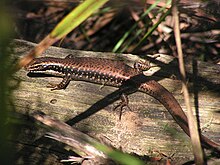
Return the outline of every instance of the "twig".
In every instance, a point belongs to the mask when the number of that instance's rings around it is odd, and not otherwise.
[[[199,136],[198,128],[196,120],[196,118],[193,114],[192,107],[191,109],[189,94],[186,81],[186,75],[184,66],[183,55],[181,45],[180,31],[179,24],[178,10],[176,4],[177,3],[176,0],[173,0],[173,4],[172,11],[174,22],[174,31],[177,48],[179,64],[179,67],[181,75],[182,81],[182,85],[185,103],[186,104],[187,112],[189,127],[190,134],[193,150],[194,155],[195,159],[195,163],[201,165],[199,164],[203,165],[204,163],[203,152]]]
[[[61,142],[67,145],[75,152],[82,157],[74,158],[74,161],[80,160],[82,161],[85,159],[89,159],[92,161],[97,162],[95,161],[101,162],[105,162],[108,160],[108,156],[104,153],[101,151],[97,150],[94,146],[94,145],[100,143],[91,137],[77,130],[63,122],[62,122],[44,114],[37,112],[36,112],[31,115],[35,118],[35,119],[44,124],[51,130],[47,135],[45,136]],[[70,161],[73,159],[69,160]]]

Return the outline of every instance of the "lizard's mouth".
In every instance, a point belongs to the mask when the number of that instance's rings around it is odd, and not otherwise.
[[[51,66],[46,60],[46,62],[42,62],[42,61],[38,59],[33,59],[35,60],[32,60],[29,64],[25,66],[25,70],[29,72],[31,74],[38,74],[49,75],[58,76],[62,76],[65,75],[61,72],[57,70],[52,67]]]
[[[29,65],[25,67],[25,71],[26,70],[30,72],[42,72],[46,71],[46,66],[42,65]]]
[[[48,62],[46,61],[42,61],[42,59],[40,58],[36,58],[34,59],[28,64],[24,67],[26,71],[33,72],[46,71],[48,66]]]
[[[32,77],[40,76],[38,77],[44,76],[42,77],[46,76],[50,76],[63,77],[64,75],[63,73],[53,70],[49,69],[45,69],[47,68],[41,66],[37,67],[32,67],[25,69],[30,72],[27,74],[31,77],[34,76]]]

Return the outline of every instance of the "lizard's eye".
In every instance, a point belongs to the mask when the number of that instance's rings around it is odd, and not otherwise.
[[[134,64],[134,68],[136,69],[140,68],[140,64],[136,62]]]

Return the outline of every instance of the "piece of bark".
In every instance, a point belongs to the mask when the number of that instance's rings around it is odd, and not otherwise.
[[[46,126],[47,126],[50,131],[47,133],[46,137],[53,139],[67,145],[70,149],[77,153],[80,156],[71,158],[73,156],[71,156],[66,160],[62,160],[62,162],[68,162],[83,163],[84,165],[88,164],[92,165],[105,164],[110,164],[111,161],[105,153],[96,149],[93,145],[102,145],[98,141],[83,133],[75,129],[69,125],[59,120],[54,119],[51,117],[41,113],[42,112],[36,112],[31,115],[36,119],[36,120],[42,123]],[[113,150],[113,148],[109,147],[108,146],[108,150]]]
[[[109,105],[103,109],[74,125],[75,128],[97,138],[101,139],[117,148],[121,149],[125,152],[134,153],[140,156],[159,157],[162,153],[168,156],[173,155],[172,160],[175,163],[181,164],[193,159],[189,139],[174,121],[171,116],[163,106],[155,99],[143,93],[137,92],[128,96],[129,100],[129,105],[132,111],[124,111],[120,122],[117,111],[112,111],[116,103]],[[24,114],[28,114],[37,111],[41,111],[48,115],[63,121],[69,121],[74,119],[78,115],[83,112],[100,100],[115,91],[117,88],[105,86],[101,88],[100,85],[79,81],[71,81],[68,87],[64,90],[53,91],[45,87],[50,83],[59,83],[62,78],[48,77],[28,77],[26,70],[22,69],[14,75],[21,80],[19,88],[14,91],[16,112]],[[219,143],[220,143],[220,113],[219,109],[220,105],[219,84],[220,86],[219,66],[202,62],[196,68],[199,73],[196,80],[191,71],[189,72],[196,82],[194,86],[189,82],[191,93],[191,105],[197,107],[202,131],[206,136]],[[174,58],[165,55],[161,55],[155,59],[150,56],[145,56],[154,64],[162,67],[154,67],[146,74],[150,75],[157,71],[154,75],[159,75],[159,83],[168,89],[178,101],[185,111],[184,101],[181,92],[181,83],[177,80],[170,79],[170,77],[178,77],[178,68]],[[70,54],[77,56],[85,56],[107,58],[121,60],[130,65],[141,59],[137,56],[128,54],[119,54],[72,50],[54,47],[50,47],[43,55],[62,58]],[[27,156],[36,155],[35,159],[43,160],[44,164],[46,159],[42,154],[52,155],[49,152],[43,151],[28,150],[31,144],[39,140],[43,133],[38,130],[33,130],[28,126],[29,131],[22,130],[18,138],[18,145],[25,143],[24,152],[26,155],[22,157],[24,162],[29,160]],[[12,45],[14,46],[14,55],[18,57],[24,55],[31,50],[35,44],[28,42],[19,40],[15,40]],[[50,146],[45,147],[43,142],[40,140],[40,147],[38,143],[33,148],[41,147],[49,151]],[[53,153],[57,163],[61,158]],[[191,65],[187,65],[187,71],[193,70]]]

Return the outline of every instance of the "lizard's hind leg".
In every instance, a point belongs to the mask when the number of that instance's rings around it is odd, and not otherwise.
[[[128,104],[129,104],[129,101],[127,95],[123,94],[121,96],[121,102],[113,108],[114,112],[117,108],[121,108],[119,110],[119,120],[121,120],[121,117],[123,112],[123,108],[125,107],[129,108],[127,109],[131,111],[131,109]]]

